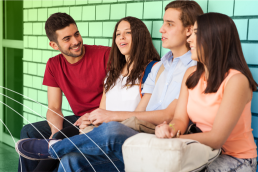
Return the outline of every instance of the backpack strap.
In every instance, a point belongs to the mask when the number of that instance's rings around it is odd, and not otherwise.
[[[157,75],[156,74],[155,84],[155,86],[161,74],[164,70],[165,68],[163,64],[162,64],[159,69]]]
[[[143,97],[141,96],[143,96],[141,92],[143,88],[143,86],[148,76],[151,71],[152,67],[157,63],[159,62],[157,61],[153,61],[149,62],[144,71],[141,78],[141,81],[139,85],[139,90],[141,98]]]

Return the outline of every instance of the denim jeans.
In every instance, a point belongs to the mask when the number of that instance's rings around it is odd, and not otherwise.
[[[241,159],[237,158],[227,155],[220,155],[217,159],[210,164],[206,170],[206,172],[256,172],[257,164],[257,160],[256,158],[250,159]]]
[[[87,161],[80,153],[70,153],[62,157],[61,161],[59,165],[58,172],[93,172],[94,170],[97,172],[116,172],[121,171],[119,172],[124,172],[124,164],[117,158],[113,155],[112,154],[108,154],[108,155],[114,164],[112,164],[110,160],[109,161],[105,155],[92,156],[94,155],[85,155],[88,160],[90,163],[90,165]],[[91,166],[92,164],[93,168]]]
[[[73,170],[83,168],[89,165],[86,160],[82,155],[83,154],[92,157],[94,157],[92,163],[95,164],[102,162],[104,158],[104,161],[110,163],[104,163],[108,166],[113,166],[109,159],[105,156],[103,152],[109,156],[118,158],[122,164],[123,163],[122,146],[126,139],[138,133],[138,132],[118,122],[110,122],[108,123],[104,123],[98,127],[93,129],[93,130],[85,135],[83,134],[74,136],[67,139],[67,138],[54,144],[49,150],[50,155],[54,158],[62,158],[61,161],[65,166],[70,165]],[[75,156],[80,157],[77,165],[75,158],[69,155],[72,153],[76,153],[81,156]],[[62,167],[60,162],[59,169]],[[104,170],[105,169],[105,165],[103,165]],[[75,144],[78,148],[74,147]]]
[[[43,139],[42,134],[47,140],[51,135],[51,130],[47,122],[48,121],[43,121],[39,122],[33,123],[33,126],[30,124],[25,125],[21,130],[20,139],[29,138],[36,138]],[[28,172],[33,171],[36,167],[38,165],[39,161],[35,161],[29,160],[20,156],[19,164],[18,168],[18,172],[23,171],[21,172]],[[72,123],[76,122],[76,121],[79,117],[80,116],[71,115],[73,116],[69,116],[63,117]],[[65,120],[64,120],[63,124],[63,128],[70,126],[72,126],[70,123]],[[54,134],[53,139],[55,136]],[[36,127],[37,129],[37,130],[35,129]],[[38,129],[39,131],[39,132],[37,131]],[[22,167],[22,170],[21,169]]]

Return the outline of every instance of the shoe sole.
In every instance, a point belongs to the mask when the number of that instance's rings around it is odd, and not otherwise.
[[[18,145],[21,141],[29,139],[30,138],[24,138],[26,139],[22,139],[17,142],[16,141],[15,148],[16,152],[21,156],[27,159],[32,160],[49,160],[54,159],[52,157],[50,158],[44,159],[32,158],[25,155],[21,153],[18,149]]]

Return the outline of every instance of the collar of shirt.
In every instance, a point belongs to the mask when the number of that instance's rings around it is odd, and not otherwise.
[[[189,51],[185,53],[185,54],[181,56],[176,58],[172,61],[173,57],[173,55],[171,51],[170,51],[164,55],[161,59],[161,61],[164,66],[166,70],[169,70],[172,63],[175,62],[177,63],[180,59],[185,66],[186,66],[192,61],[191,56],[191,52]]]

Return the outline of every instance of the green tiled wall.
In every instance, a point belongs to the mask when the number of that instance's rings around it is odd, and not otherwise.
[[[24,71],[24,94],[29,97],[47,106],[47,87],[42,85],[46,62],[49,58],[58,54],[59,52],[54,50],[48,45],[49,41],[45,34],[44,28],[44,24],[48,16],[56,12],[65,12],[71,15],[76,21],[81,34],[83,38],[84,43],[92,45],[100,45],[111,46],[112,42],[113,31],[116,23],[120,18],[127,16],[133,16],[141,19],[146,25],[152,36],[154,45],[162,57],[168,50],[162,48],[159,30],[162,24],[162,20],[165,6],[171,1],[167,0],[36,0],[30,1],[26,0],[24,3],[24,53],[23,61]],[[204,12],[218,12],[231,16],[237,27],[241,41],[244,55],[254,77],[258,82],[258,35],[256,31],[258,27],[258,0],[197,0]],[[24,104],[45,117],[47,109],[27,99],[24,99]],[[253,124],[257,126],[258,118],[258,106],[254,105],[258,103],[258,93],[254,93],[252,105],[253,119]],[[43,119],[26,108],[24,108],[24,116],[32,123]],[[63,102],[62,107],[64,115],[71,115],[72,111],[65,96],[63,96]],[[254,134],[258,139],[258,127],[254,130]],[[24,124],[28,123],[24,120]]]

